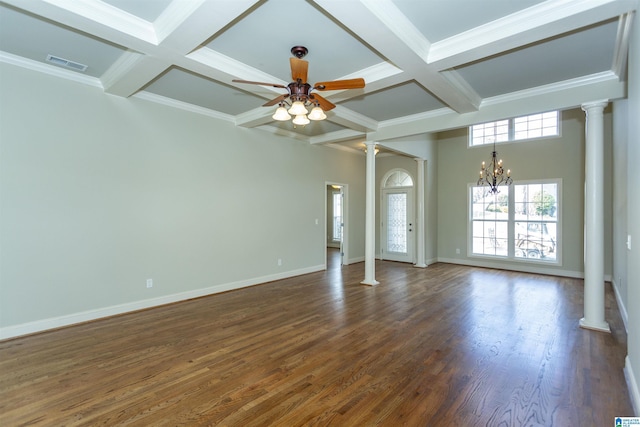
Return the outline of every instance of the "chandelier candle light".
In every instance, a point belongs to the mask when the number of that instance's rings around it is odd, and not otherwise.
[[[502,165],[502,159],[498,160],[494,141],[494,147],[491,159],[488,165],[483,161],[482,164],[482,168],[480,172],[480,176],[477,182],[477,186],[489,186],[488,193],[495,194],[499,193],[498,186],[503,185],[508,186],[513,182],[510,176],[510,170],[508,169],[505,177],[504,169]]]

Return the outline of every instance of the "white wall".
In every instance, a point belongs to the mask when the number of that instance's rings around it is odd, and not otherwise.
[[[110,96],[95,88],[2,64],[0,86],[0,338],[198,295],[321,269],[324,265],[325,182],[342,182],[350,185],[350,258],[358,258],[364,255],[364,157],[243,128],[219,120],[139,100]],[[147,278],[153,278],[153,288],[146,289]]]

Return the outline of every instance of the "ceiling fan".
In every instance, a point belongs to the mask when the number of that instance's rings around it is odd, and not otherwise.
[[[324,112],[335,108],[334,104],[313,91],[356,89],[365,88],[365,82],[363,78],[318,82],[312,85],[307,82],[308,66],[308,61],[302,59],[308,52],[308,48],[301,46],[295,46],[290,50],[293,56],[290,60],[291,73],[293,81],[286,86],[279,84],[250,81],[234,79],[233,82],[266,86],[287,89],[288,93],[279,96],[262,105],[271,106],[278,104],[278,108],[273,116],[275,120],[285,121],[291,119],[291,115],[295,116],[293,124],[306,125],[312,120],[322,120],[326,118]],[[306,109],[312,107],[311,113]]]

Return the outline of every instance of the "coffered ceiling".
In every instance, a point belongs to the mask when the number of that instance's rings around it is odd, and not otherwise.
[[[627,40],[638,0],[314,0],[0,0],[0,57],[2,61],[101,88],[106,93],[123,97],[136,97],[212,116],[241,126],[296,138],[316,144],[350,144],[367,140],[387,141],[519,114],[574,107],[583,102],[625,96]],[[329,119],[297,127],[290,122],[275,122],[271,117],[276,107],[260,106],[286,91],[280,88],[233,83],[233,78],[287,85],[291,80],[289,61],[291,47],[298,45],[308,47],[309,82],[361,77],[366,80],[366,88],[321,93],[338,107],[326,113]],[[49,55],[71,61],[63,65],[46,60]],[[73,64],[87,65],[83,72]]]

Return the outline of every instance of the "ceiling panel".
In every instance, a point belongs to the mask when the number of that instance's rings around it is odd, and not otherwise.
[[[395,4],[424,35],[431,43],[436,42],[463,32],[543,2],[543,0],[486,0],[482,1],[474,0],[431,0],[427,1],[417,0],[394,0]]]
[[[0,50],[6,52],[36,61],[49,64],[46,60],[48,54],[89,66],[83,73],[93,77],[99,77],[126,51],[122,47],[106,42],[95,37],[53,22],[0,5]]]
[[[413,81],[404,84],[383,90],[354,98],[340,104],[340,105],[379,121],[387,120],[441,108],[445,106],[438,99],[434,97]]]
[[[154,22],[171,3],[173,0],[102,0],[102,1],[133,15],[150,22]]]
[[[380,57],[308,2],[287,0],[272,0],[263,4],[209,42],[207,47],[287,82],[291,80],[289,61],[291,48],[299,45],[307,47],[309,52],[305,58],[309,63],[308,81],[312,83],[318,81],[335,80],[383,61]]]
[[[484,98],[531,88],[610,70],[613,63],[613,55],[618,25],[616,20],[614,20],[542,42],[471,64],[457,68],[461,76]],[[578,45],[586,48],[576,49]]]
[[[234,88],[197,75],[182,69],[172,68],[148,86],[145,90],[158,95],[228,114],[236,115],[260,106],[264,103],[261,98],[246,92],[239,91]]]

